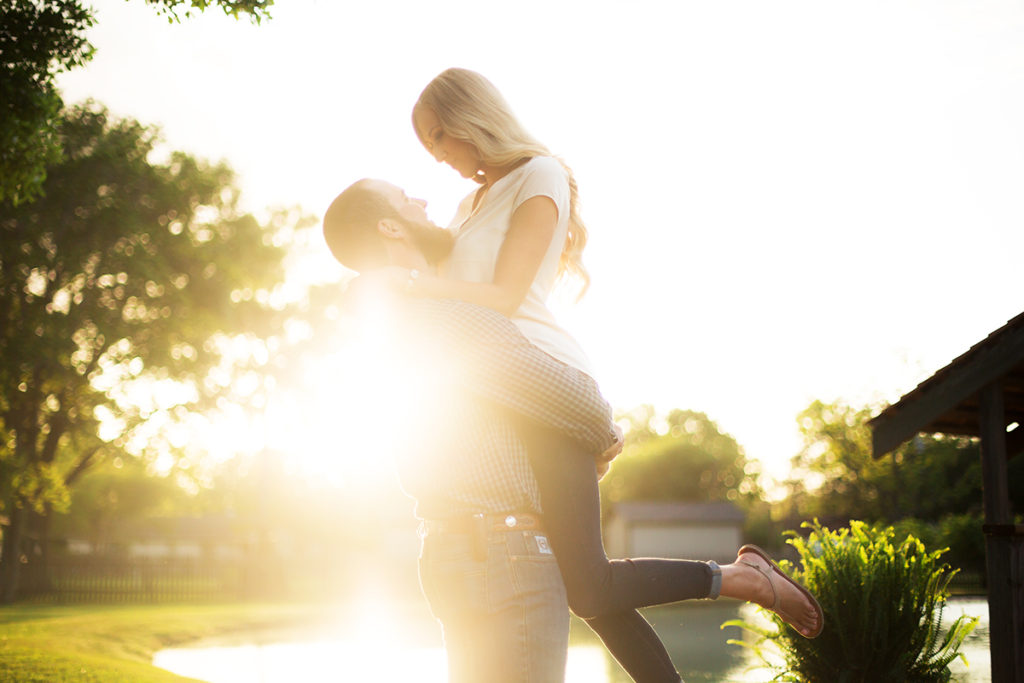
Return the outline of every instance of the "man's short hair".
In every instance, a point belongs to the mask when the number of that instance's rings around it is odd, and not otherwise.
[[[389,262],[388,254],[378,230],[378,222],[385,218],[394,218],[398,215],[386,197],[366,186],[368,179],[363,179],[351,185],[335,198],[324,215],[323,226],[325,240],[335,258],[348,268],[358,271],[386,266]]]

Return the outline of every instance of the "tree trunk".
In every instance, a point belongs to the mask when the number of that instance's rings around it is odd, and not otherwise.
[[[40,514],[32,510],[27,513],[26,536],[23,540],[31,552],[26,552],[28,562],[22,569],[20,584],[23,589],[30,590],[33,594],[50,592],[52,587],[50,567],[51,547],[52,508],[51,504],[46,504],[44,514]]]
[[[0,557],[0,603],[7,604],[13,603],[17,596],[22,553],[21,549],[25,522],[25,511],[16,505],[11,505],[8,525],[4,529],[2,547],[2,557]]]

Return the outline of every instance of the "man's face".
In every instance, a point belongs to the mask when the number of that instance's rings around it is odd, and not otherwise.
[[[437,226],[429,220],[425,209],[427,204],[426,200],[409,198],[401,188],[382,180],[368,180],[365,184],[366,188],[375,192],[386,199],[397,215],[405,224],[437,229]]]
[[[430,262],[435,263],[446,258],[451,250],[454,241],[451,233],[430,221],[425,209],[427,204],[426,200],[409,198],[401,188],[382,180],[368,180],[365,185],[370,190],[379,193],[391,206],[400,222],[406,227],[413,242]]]

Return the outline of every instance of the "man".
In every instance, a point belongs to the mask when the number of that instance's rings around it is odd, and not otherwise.
[[[417,439],[396,458],[403,488],[416,499],[424,539],[419,571],[425,596],[443,628],[452,682],[553,681],[563,680],[568,640],[568,609],[564,587],[540,520],[540,497],[521,436],[524,427],[557,431],[591,453],[603,453],[617,444],[610,408],[589,376],[556,361],[530,344],[510,321],[492,310],[458,301],[420,299],[390,302],[388,308],[397,312],[398,326],[390,338],[413,340],[413,350],[392,357],[414,359],[418,367],[409,371],[410,379],[425,370],[432,404],[443,406],[445,415],[430,422],[449,427],[438,431],[425,424],[406,431]],[[334,255],[344,264],[363,273],[392,265],[412,270],[411,281],[450,251],[452,235],[428,221],[424,203],[408,198],[399,188],[379,180],[363,180],[346,189],[331,205],[324,218],[325,238]]]

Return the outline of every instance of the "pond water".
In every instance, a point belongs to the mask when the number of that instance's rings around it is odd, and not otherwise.
[[[421,683],[446,683],[446,662],[439,631],[427,614],[415,607],[398,608],[374,603],[343,611],[336,626],[322,627],[314,632],[267,632],[197,643],[189,647],[162,650],[155,655],[153,664],[174,673],[214,683],[322,683],[342,681],[417,681]],[[688,683],[700,681],[731,683],[763,683],[773,677],[764,669],[750,669],[756,663],[746,648],[727,644],[727,639],[742,637],[738,628],[719,629],[724,621],[735,618],[757,620],[755,609],[731,601],[670,606],[645,611]],[[952,667],[957,683],[991,682],[988,646],[989,635],[988,610],[984,599],[959,599],[949,602],[943,619],[948,623],[962,614],[981,617],[978,626],[961,649],[970,662],[967,667],[958,659]],[[566,683],[629,683],[629,679],[586,628],[574,628],[569,650]]]

